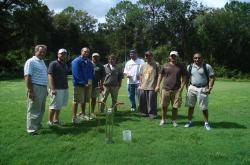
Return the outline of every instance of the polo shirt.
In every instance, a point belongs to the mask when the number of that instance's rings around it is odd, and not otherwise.
[[[56,61],[52,61],[49,65],[48,70],[48,74],[51,74],[53,78],[53,81],[55,89],[68,89],[68,82],[67,80],[68,68],[66,64],[66,63],[58,61],[59,60],[54,60]]]
[[[88,82],[88,80],[92,80],[93,78],[93,65],[90,59],[88,58],[82,57],[80,54],[79,56],[75,58],[72,62],[72,77],[73,85],[76,86],[85,86]]]
[[[33,84],[35,84],[40,85],[47,86],[48,82],[48,79],[47,68],[43,60],[42,60],[35,56],[33,56],[33,57],[27,60],[24,66],[24,76],[30,75],[31,76],[31,80]]]
[[[195,86],[205,86],[207,85],[207,81],[208,81],[204,70],[202,66],[204,65],[202,63],[200,67],[195,64],[193,64],[191,72],[191,84]],[[215,73],[212,67],[208,64],[206,64],[206,66],[208,73],[209,78],[210,76],[214,76],[215,74]],[[188,65],[187,68],[188,71],[190,66],[190,65]]]

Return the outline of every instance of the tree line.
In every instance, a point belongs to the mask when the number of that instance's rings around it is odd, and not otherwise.
[[[163,64],[166,60],[167,54],[172,50],[176,50],[180,52],[180,57],[184,63],[190,63],[194,52],[198,51],[202,53],[207,62],[215,66],[218,76],[235,77],[240,77],[250,74],[249,64],[250,58],[250,3],[245,2],[231,1],[222,8],[209,8],[193,0],[140,0],[135,4],[125,0],[121,1],[114,7],[110,9],[106,15],[106,22],[98,24],[97,19],[82,10],[77,10],[72,7],[68,7],[58,13],[50,10],[47,5],[38,0],[4,0],[0,2],[0,66],[0,76],[18,75],[22,75],[24,62],[33,54],[34,45],[42,43],[48,45],[48,52],[46,58],[48,62],[54,59],[58,49],[64,47],[69,51],[72,58],[79,54],[82,47],[86,46],[90,48],[91,52],[100,52],[103,62],[108,54],[113,53],[117,55],[120,62],[124,62],[129,51],[132,48],[136,49],[139,56],[143,57],[145,50],[152,50],[157,61]]]

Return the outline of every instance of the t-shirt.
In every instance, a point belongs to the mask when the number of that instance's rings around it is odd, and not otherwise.
[[[33,84],[41,85],[46,86],[47,86],[48,82],[47,68],[43,60],[42,60],[35,56],[33,56],[33,57],[27,60],[24,67],[24,76],[29,75],[31,76],[31,80]]]
[[[92,87],[94,88],[98,87],[98,82],[100,82],[100,80],[104,79],[105,75],[105,70],[103,65],[99,63],[96,63],[98,64],[92,62],[93,64],[94,70],[94,74],[93,78]]]
[[[146,62],[143,64],[142,65],[140,70],[141,78],[141,89],[146,90],[154,90],[156,86],[158,75],[158,73],[160,69],[160,65],[154,61],[150,63]]]
[[[180,88],[181,83],[181,79],[182,75],[183,77],[187,75],[187,73],[184,66],[180,64],[173,65],[173,64],[168,63],[164,65],[163,66],[160,71],[160,75],[161,73],[164,79],[163,83],[162,88],[166,90],[176,90]]]
[[[139,75],[140,68],[141,66],[144,62],[144,60],[139,58],[135,59],[137,60],[132,60],[132,59],[127,62],[124,69],[124,73],[129,76],[131,76],[131,77],[127,79],[127,83],[130,84],[136,84],[140,83],[138,73]]]
[[[57,60],[53,61],[49,64],[48,73],[52,75],[55,89],[68,89],[68,83],[67,78],[68,68],[66,64],[67,63],[58,62],[60,61]]]

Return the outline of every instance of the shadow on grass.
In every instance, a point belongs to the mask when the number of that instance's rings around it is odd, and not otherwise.
[[[212,128],[224,128],[229,129],[233,128],[236,129],[234,128],[239,129],[247,129],[247,127],[243,125],[237,123],[231,122],[209,122],[209,124],[210,124]],[[193,121],[192,123],[192,127],[194,127],[203,126],[204,124],[204,122],[202,121]],[[184,125],[185,123],[186,122],[181,122],[179,123]]]
[[[66,134],[71,134],[75,135],[78,134],[85,133],[94,129],[95,129],[100,133],[105,133],[106,115],[104,114],[99,114],[96,119],[88,121],[84,121],[78,124],[73,125],[72,123],[67,123],[61,126],[55,126],[48,128],[46,128],[42,129],[40,134],[57,134],[61,135]],[[131,112],[126,112],[122,111],[124,112],[116,112],[114,116],[114,124],[115,126],[119,126],[119,123],[127,121],[139,121],[139,119],[135,119],[133,116],[135,115],[131,114]]]

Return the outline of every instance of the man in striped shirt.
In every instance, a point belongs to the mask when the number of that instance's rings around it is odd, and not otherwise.
[[[24,74],[27,90],[28,103],[27,110],[27,132],[31,134],[36,134],[39,129],[40,127],[41,129],[41,124],[44,112],[45,112],[45,105],[47,93],[48,76],[47,75],[47,68],[43,60],[44,57],[46,53],[47,47],[48,46],[42,45],[37,45],[35,48],[35,55],[31,58],[26,61],[24,68]]]

